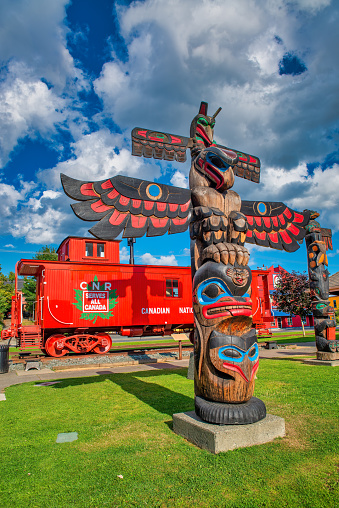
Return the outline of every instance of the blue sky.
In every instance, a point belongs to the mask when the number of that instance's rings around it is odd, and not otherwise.
[[[67,235],[90,236],[86,231],[92,226],[75,217],[60,184],[60,172],[81,180],[97,180],[120,174],[186,187],[190,161],[184,164],[150,161],[130,155],[130,131],[137,126],[188,136],[190,123],[203,99],[213,113],[221,105],[214,136],[219,143],[259,156],[262,165],[260,185],[237,179],[234,189],[245,200],[283,201],[296,210],[311,209],[319,210],[321,225],[333,229],[334,249],[330,256],[330,273],[339,271],[339,172],[338,133],[339,127],[338,2],[331,0],[173,0],[146,0],[142,2],[95,0],[1,0],[0,7],[0,262],[4,273],[8,273],[20,258],[30,258],[43,244],[58,246]],[[137,239],[135,248],[136,262],[189,265],[189,234]],[[307,270],[305,248],[303,244],[298,252],[293,254],[250,246],[252,268],[279,264],[290,270]],[[122,260],[127,260],[127,241],[120,243]]]

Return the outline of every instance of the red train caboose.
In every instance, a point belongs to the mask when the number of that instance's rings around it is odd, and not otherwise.
[[[78,353],[94,352],[102,355],[110,350],[112,342],[109,332],[115,332],[127,336],[169,335],[179,331],[190,332],[193,328],[191,271],[188,267],[119,264],[119,241],[102,241],[94,239],[67,237],[58,248],[58,261],[20,260],[16,267],[16,287],[15,294],[12,298],[12,310],[11,329],[2,331],[1,338],[17,337],[19,348],[38,347],[51,356],[60,357],[71,351]],[[35,276],[37,281],[36,299],[34,311],[35,324],[31,326],[22,326],[22,300],[21,293],[17,291],[17,277],[19,276]],[[263,312],[263,301],[269,307],[269,299],[268,290],[259,295],[257,287],[259,278],[265,278],[265,272],[252,271],[253,310],[255,326],[263,326],[263,321],[270,320],[271,313]]]
[[[67,237],[58,248],[58,261],[20,260],[16,267],[16,282],[18,276],[34,276],[37,280],[36,302],[34,311],[35,326],[22,326],[21,294],[16,290],[12,302],[12,314],[11,329],[2,331],[2,338],[18,337],[20,348],[35,346],[39,347],[49,355],[59,357],[70,351],[79,353],[92,352],[103,354],[111,349],[112,341],[108,332],[116,332],[126,336],[159,335],[169,335],[176,331],[190,331],[193,327],[192,300],[190,267],[132,265],[119,263],[119,241],[102,241],[72,237]]]

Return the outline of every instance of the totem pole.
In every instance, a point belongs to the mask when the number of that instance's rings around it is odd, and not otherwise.
[[[329,295],[329,273],[327,268],[328,264],[326,252],[327,248],[332,248],[331,241],[331,230],[321,228],[319,223],[315,220],[320,214],[312,210],[309,223],[306,227],[306,235],[305,239],[307,251],[310,287],[316,342],[318,352],[317,356],[320,360],[325,352],[336,353],[339,349],[339,341],[336,341],[335,330],[336,323],[329,315],[330,308],[328,299]]]
[[[207,115],[207,104],[202,103],[198,115],[192,120],[190,133],[193,144],[191,151],[192,162],[189,178],[193,210],[190,225],[191,249],[191,264],[193,280],[193,308],[195,324],[194,347],[195,412],[206,422],[222,424],[239,424],[252,423],[266,417],[266,409],[264,403],[253,396],[255,375],[259,364],[259,356],[255,330],[252,326],[252,311],[251,302],[248,292],[251,282],[251,272],[248,266],[249,252],[244,246],[248,229],[247,217],[241,212],[241,200],[238,194],[231,189],[234,183],[234,167],[239,161],[239,155],[232,150],[213,146],[213,131],[216,115],[220,109],[211,117]],[[256,170],[259,166],[258,159],[251,157],[256,164]]]
[[[298,249],[305,235],[305,226],[309,223],[310,211],[296,212],[282,203],[243,201],[232,188],[236,176],[259,183],[260,163],[258,158],[218,144],[213,139],[215,120],[221,108],[212,116],[207,115],[207,103],[202,102],[198,114],[191,122],[190,138],[136,127],[132,132],[132,155],[182,162],[186,162],[186,149],[191,149],[190,190],[122,176],[118,176],[97,182],[78,181],[61,174],[63,187],[68,196],[80,202],[72,205],[74,213],[83,220],[98,221],[89,231],[99,239],[114,239],[121,233],[127,238],[178,233],[190,228],[194,320],[195,406],[197,415],[207,422],[222,424],[249,424],[263,419],[267,413],[264,403],[253,396],[255,375],[258,368],[258,349],[255,330],[252,326],[252,317],[250,293],[251,275],[248,250],[244,246],[245,242],[292,252]]]

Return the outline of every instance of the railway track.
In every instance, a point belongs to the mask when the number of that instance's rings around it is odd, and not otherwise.
[[[45,355],[42,352],[38,353],[25,351],[12,354],[11,356],[11,360],[16,363],[25,363],[26,361],[39,360],[42,364],[50,362],[52,360],[62,360],[73,359],[71,360],[92,359],[97,358],[99,362],[101,357],[119,357],[123,356],[127,357],[131,355],[135,356],[148,354],[150,355],[154,355],[158,353],[179,353],[179,360],[183,351],[189,352],[193,351],[193,344],[184,344],[172,346],[174,344],[162,344],[160,347],[159,344],[151,344],[146,347],[134,346],[124,347],[120,345],[116,346],[113,345],[109,353],[102,355],[93,353],[81,354],[77,354],[71,353],[67,355],[57,358]]]

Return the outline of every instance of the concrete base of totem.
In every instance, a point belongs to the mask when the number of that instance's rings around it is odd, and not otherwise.
[[[329,352],[317,351],[317,352],[316,356],[317,360],[334,361],[339,360],[339,352]]]
[[[178,413],[173,415],[173,429],[175,433],[183,437],[198,447],[209,451],[215,454],[238,448],[262,444],[272,441],[276,438],[285,436],[285,422],[283,418],[269,414],[262,420],[253,424],[243,425],[218,425],[207,423],[202,420],[196,415],[194,411],[183,413]]]

